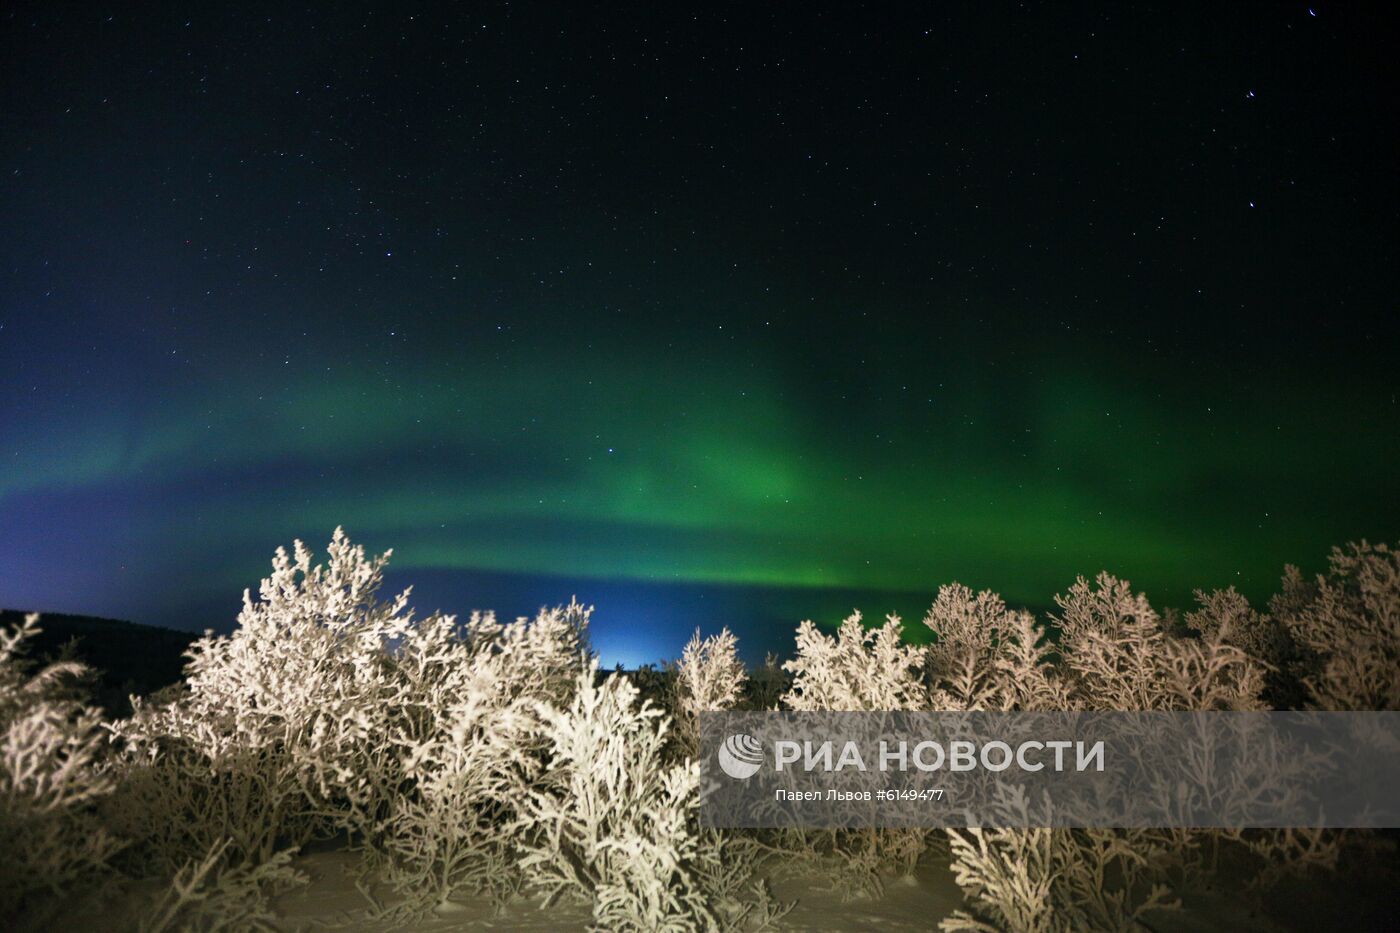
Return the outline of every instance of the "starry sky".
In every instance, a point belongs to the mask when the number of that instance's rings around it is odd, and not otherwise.
[[[1194,588],[1233,585],[1262,600],[1287,561],[1318,570],[1330,546],[1354,538],[1397,539],[1397,206],[1394,29],[1359,5],[1269,3],[818,5],[355,4],[66,4],[6,3],[0,23],[0,605],[106,615],[191,629],[226,628],[275,547],[298,536],[321,548],[338,523],[373,550],[395,548],[393,584],[414,583],[419,609],[527,611],[577,595],[598,605],[594,642],[609,665],[674,656],[692,626],[735,628],[751,656],[786,648],[800,618],[834,622],[853,606],[919,617],[939,584],[955,579],[1039,607],[1081,575],[1112,569],[1165,605],[1186,605]]]

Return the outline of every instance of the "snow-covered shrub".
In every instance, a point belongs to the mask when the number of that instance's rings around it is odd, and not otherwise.
[[[955,880],[968,896],[968,906],[939,923],[943,931],[1039,933],[1070,933],[1142,929],[1141,920],[1148,911],[1177,906],[1167,886],[1159,882],[1153,867],[1167,856],[1160,841],[1142,830],[1082,832],[1054,829],[989,829],[973,827],[964,830],[948,829]],[[1032,805],[1020,788],[1005,788],[998,805],[1001,822],[1027,821]],[[1045,800],[1042,810],[1052,805]]]
[[[326,565],[312,566],[312,553],[298,540],[291,555],[279,547],[257,601],[246,591],[236,630],[227,637],[206,636],[191,645],[184,694],[161,706],[135,701],[133,716],[112,726],[123,748],[125,765],[115,818],[154,864],[167,873],[206,854],[224,839],[230,840],[224,858],[231,864],[267,861],[280,844],[295,845],[336,830],[362,831],[381,818],[398,783],[397,771],[379,750],[393,707],[396,683],[386,645],[409,634],[413,624],[405,592],[387,603],[376,598],[389,553],[371,560],[337,528]]]
[[[1081,576],[1067,593],[1056,597],[1060,638],[1058,647],[1074,708],[1092,710],[1256,710],[1264,708],[1261,696],[1264,682],[1264,667],[1242,650],[1224,641],[1221,631],[1204,640],[1181,638],[1170,635],[1144,595],[1132,593],[1131,584],[1104,573],[1091,584]]]
[[[958,658],[965,654],[981,654],[991,651],[1010,622],[1010,613],[1005,603],[999,595],[990,591],[974,592],[963,584],[953,583],[940,587],[934,602],[924,619],[924,625],[936,634],[936,641],[927,649],[934,669],[945,670],[954,667]]]
[[[219,843],[201,860],[190,860],[177,871],[164,892],[141,917],[138,926],[139,933],[165,933],[172,930],[187,931],[255,930],[270,933],[282,929],[270,903],[271,897],[307,883],[309,879],[290,864],[294,851],[282,850],[265,862],[229,867],[225,859],[231,840]]]
[[[0,875],[0,916],[30,906],[45,889],[58,890],[102,874],[123,839],[123,865],[135,876],[173,879],[147,918],[149,929],[271,928],[270,896],[301,880],[290,864],[298,844],[336,833],[364,851],[365,891],[387,881],[415,912],[466,890],[501,899],[520,891],[589,900],[598,930],[758,930],[783,913],[757,879],[779,863],[834,872],[846,887],[878,892],[889,870],[910,870],[932,840],[947,839],[967,908],[943,923],[949,930],[1129,929],[1172,901],[1166,883],[1179,884],[1215,849],[1228,844],[1274,868],[1331,867],[1341,851],[1340,833],[1319,831],[1039,830],[713,832],[698,827],[697,715],[743,704],[746,679],[731,633],[690,641],[676,665],[601,679],[585,643],[590,610],[576,603],[503,624],[492,615],[413,617],[407,593],[380,600],[386,555],[371,559],[338,529],[321,566],[301,543],[278,553],[256,600],[247,593],[236,632],[195,642],[184,686],[134,704],[133,716],[109,726],[117,750],[104,758],[98,720],[60,682],[79,668],[61,663],[30,677],[15,655],[35,623],[0,636],[0,836],[10,857]],[[1260,710],[1268,672],[1285,671],[1323,709],[1397,708],[1400,697],[1400,554],[1364,543],[1333,551],[1330,573],[1308,582],[1292,567],[1265,616],[1232,590],[1198,595],[1200,606],[1178,625],[1113,576],[1075,582],[1048,625],[987,592],[944,586],[924,621],[937,638],[927,649],[903,644],[898,618],[867,630],[855,613],[828,636],[806,621],[797,629],[796,656],[780,668],[774,658],[749,682],[748,706],[800,710]],[[1001,804],[1008,817],[1042,805],[1006,788]],[[1242,802],[1271,788],[1235,788]]]
[[[1241,593],[1232,587],[1209,592],[1196,590],[1197,608],[1184,614],[1183,631],[1194,631],[1207,641],[1218,639],[1241,650],[1264,665],[1265,685],[1263,695],[1269,708],[1282,709],[1296,708],[1304,704],[1304,691],[1296,669],[1297,647],[1275,614],[1255,610]]]
[[[1058,639],[1028,612],[1009,610],[999,596],[954,584],[942,587],[924,622],[938,637],[929,650],[931,697],[935,708],[963,710],[1160,710],[1260,709],[1265,666],[1230,640],[1230,626],[1214,625],[1201,640],[1172,634],[1144,596],[1133,592],[1129,583],[1103,573],[1092,583],[1080,577],[1067,593],[1056,597]]]
[[[1009,931],[1047,933],[1085,929],[1126,929],[1142,911],[1164,905],[1165,891],[1143,881],[1141,868],[1149,861],[1145,850],[1160,858],[1160,842],[1113,832],[1075,832],[1057,829],[986,829],[946,830],[955,880],[967,895],[967,908],[942,921],[943,930]],[[1010,610],[997,594],[954,584],[942,587],[924,621],[938,639],[930,650],[930,697],[934,709],[1048,711],[1081,708],[1084,699],[1075,695],[1076,680],[1058,660],[1060,652],[1045,629],[1030,613]],[[1025,819],[1031,804],[1017,787],[999,787],[1001,809],[1008,820]],[[1072,604],[1073,621],[1086,631],[1106,628],[1081,601]]]
[[[106,744],[97,710],[80,705],[69,697],[63,681],[84,674],[83,666],[70,662],[52,664],[30,675],[21,654],[24,642],[39,633],[37,615],[28,615],[23,624],[0,632],[0,846],[5,854],[0,870],[0,917],[17,918],[21,912],[33,915],[44,896],[61,893],[77,883],[105,876],[119,843],[98,823],[95,805],[113,789],[102,762]]]
[[[1009,610],[999,595],[986,590],[974,595],[970,588],[954,583],[941,588],[923,623],[936,634],[936,641],[929,649],[930,708],[941,710],[1065,710],[1073,708],[1066,684],[1053,668],[1054,648],[1043,625],[1027,612]]]
[[[1102,573],[1093,584],[1082,578],[1056,600],[1058,640],[1029,614],[1008,610],[998,596],[955,585],[942,588],[925,622],[939,637],[930,652],[931,698],[936,708],[1008,710],[1171,710],[1260,709],[1265,666],[1228,641],[1228,624],[1210,626],[1201,640],[1174,635],[1142,594],[1135,594],[1128,583]],[[1035,931],[1129,929],[1148,910],[1169,906],[1168,876],[1180,877],[1195,866],[1204,833],[1173,830],[974,829],[948,831],[955,875],[968,896],[968,909],[945,922],[945,930],[999,929]],[[1024,813],[1031,804],[1008,787],[1002,803],[1009,813]],[[1150,763],[1143,763],[1142,774],[1156,773]],[[1213,607],[1221,611],[1228,605],[1220,599]]]
[[[516,822],[516,806],[541,777],[548,747],[535,714],[538,704],[567,705],[587,655],[582,640],[591,610],[572,602],[570,606],[541,611],[532,622],[522,618],[502,626],[492,614],[474,614],[462,633],[443,620],[407,635],[395,658],[403,682],[397,724],[383,740],[390,756],[396,756],[403,785],[370,837],[372,861],[402,894],[436,903],[463,889],[501,899],[518,890],[520,879],[515,862],[515,840],[505,829]]]
[[[1282,644],[1278,659],[1268,658],[1280,668],[1282,705],[1337,711],[1400,710],[1400,552],[1385,544],[1373,545],[1363,540],[1332,549],[1328,572],[1308,581],[1295,566],[1286,566],[1281,591],[1271,599],[1266,623],[1274,644]],[[1263,866],[1262,881],[1271,882],[1285,876],[1335,868],[1342,857],[1393,859],[1394,842],[1365,831],[1299,828],[1237,835]]]
[[[1299,673],[1309,694],[1308,705],[1322,710],[1400,710],[1400,551],[1383,544],[1372,545],[1363,540],[1331,551],[1328,572],[1306,582],[1295,566],[1286,568],[1282,592],[1273,599],[1269,610],[1300,648]]]
[[[186,690],[163,704],[138,704],[133,718],[113,726],[124,751],[123,788],[113,809],[113,820],[142,845],[149,869],[168,874],[222,845],[220,863],[230,870],[267,863],[279,847],[299,845],[312,837],[341,833],[365,851],[367,867],[422,907],[437,903],[463,887],[504,896],[517,884],[511,865],[512,841],[501,828],[513,820],[513,806],[541,766],[543,742],[524,716],[539,702],[566,703],[583,659],[589,610],[575,603],[502,625],[490,614],[474,614],[466,625],[439,613],[417,621],[408,607],[408,590],[387,602],[377,598],[389,554],[370,559],[337,528],[326,564],[314,565],[310,551],[298,541],[291,555],[279,550],[257,600],[246,594],[238,628],[228,637],[205,637],[192,647]]]
[[[796,656],[782,665],[792,676],[791,688],[781,697],[784,707],[798,711],[890,711],[925,709],[928,695],[923,680],[924,648],[903,644],[901,620],[891,614],[880,627],[866,630],[858,610],[842,622],[834,636],[823,635],[810,620],[800,623],[796,635]],[[774,834],[773,847],[786,852],[797,870],[827,870],[824,860],[836,859],[836,881],[847,893],[879,893],[889,873],[908,874],[926,849],[929,831],[921,829],[863,829],[859,830],[783,830]]]
[[[140,762],[125,761],[120,771],[121,781],[104,814],[107,824],[132,842],[121,865],[124,871],[136,877],[168,877],[194,859],[201,845],[208,851],[225,840],[229,843],[222,859],[226,864],[255,865],[270,859],[280,851],[296,852],[298,846],[290,840],[283,844],[283,826],[290,824],[293,796],[277,791],[277,781],[286,779],[285,761],[276,756],[254,752],[229,753],[211,763],[187,747],[178,747]],[[263,773],[270,778],[266,785],[258,779]]]
[[[528,775],[533,763],[522,751],[521,734],[530,735],[518,722],[513,704],[497,707],[480,692],[468,695],[443,721],[444,733],[417,741],[404,762],[406,792],[392,805],[368,851],[370,865],[401,894],[411,898],[413,908],[437,904],[463,890],[503,899],[518,889],[519,879],[512,863],[513,844],[502,828],[512,815],[514,792],[528,784],[528,776],[515,774],[515,766]]]
[[[902,643],[902,622],[892,614],[881,627],[866,630],[858,610],[842,622],[834,636],[823,635],[811,621],[801,622],[796,633],[796,656],[782,666],[794,676],[792,686],[782,698],[784,705],[791,710],[834,710],[855,711],[920,709],[924,707],[926,696],[922,681],[923,649]]]
[[[535,706],[551,756],[540,786],[531,790],[520,802],[520,818],[514,829],[522,837],[522,863],[532,888],[543,894],[546,905],[567,894],[592,900],[596,929],[611,931],[684,931],[716,929],[722,922],[701,885],[697,865],[703,854],[694,816],[698,807],[699,765],[692,760],[668,765],[663,759],[669,723],[661,710],[647,703],[638,704],[638,690],[624,677],[613,675],[598,684],[595,664],[580,672],[572,700],[563,708],[544,703]]]
[[[725,627],[720,633],[702,640],[698,628],[684,649],[675,673],[672,704],[677,746],[682,755],[693,757],[699,752],[699,713],[732,709],[742,697],[746,678],[745,669],[737,654],[737,638]]]
[[[1286,634],[1272,617],[1253,608],[1245,597],[1232,586],[1224,590],[1206,591],[1196,590],[1194,594],[1198,604],[1196,609],[1185,614],[1185,625],[1208,638],[1218,636],[1227,643],[1238,647],[1254,658],[1271,666],[1276,666],[1282,663],[1286,645]]]

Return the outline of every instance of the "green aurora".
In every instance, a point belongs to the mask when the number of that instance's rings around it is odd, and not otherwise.
[[[956,579],[1040,607],[1078,575],[1110,568],[1167,603],[1184,604],[1193,588],[1235,585],[1256,599],[1267,596],[1286,561],[1319,563],[1328,544],[1394,528],[1394,506],[1385,499],[1396,447],[1393,408],[1382,404],[1364,433],[1315,388],[1301,387],[1260,411],[1245,398],[1186,392],[1148,398],[1085,367],[1007,387],[1017,404],[951,384],[878,375],[867,389],[888,398],[875,425],[842,417],[837,382],[828,408],[790,390],[778,365],[748,369],[740,380],[707,355],[645,360],[520,355],[435,378],[369,379],[347,366],[314,378],[279,379],[272,368],[208,395],[178,392],[154,411],[101,413],[79,403],[31,425],[4,474],[3,499],[11,530],[32,498],[98,491],[105,497],[186,503],[165,515],[141,511],[129,547],[181,546],[157,559],[162,573],[194,554],[202,587],[238,592],[273,546],[300,535],[316,546],[339,523],[375,548],[394,547],[396,571],[411,581],[415,569],[483,571],[574,579],[585,593],[591,580],[862,590],[930,596],[939,584]]]
[[[1162,605],[1190,606],[1193,589],[1231,586],[1265,601],[1287,562],[1320,571],[1331,545],[1400,535],[1396,174],[1389,56],[1375,53],[1373,16],[1360,10],[1140,9],[962,6],[721,11],[674,7],[530,15],[514,3],[419,11],[288,7],[242,16],[183,8],[85,14],[35,3],[6,20],[0,281],[0,606],[114,616],[193,629],[228,626],[275,548],[297,538],[320,548],[338,524],[372,550],[395,549],[392,584],[414,583],[420,610],[528,612],[574,594],[595,603],[604,661],[674,655],[693,626],[735,628],[750,656],[789,648],[796,621],[834,622],[851,609],[918,617],[941,584],[956,580],[1042,610],[1079,575],[1118,573]]]

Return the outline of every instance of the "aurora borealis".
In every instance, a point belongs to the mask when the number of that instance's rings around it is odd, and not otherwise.
[[[339,4],[333,12],[165,7],[111,13],[22,4],[7,13],[0,339],[0,604],[200,628],[227,625],[276,546],[299,536],[320,549],[338,523],[373,550],[394,547],[394,583],[418,583],[418,609],[525,611],[575,594],[598,605],[595,637],[607,663],[676,654],[688,627],[731,625],[753,650],[779,648],[800,617],[918,612],[951,579],[1041,607],[1079,575],[1112,569],[1164,604],[1186,605],[1193,587],[1233,586],[1264,599],[1287,561],[1318,569],[1330,545],[1399,531],[1394,128],[1379,89],[1393,63],[1357,52],[1372,24],[1360,12],[1288,8],[991,13],[811,13],[805,5],[731,17],[718,10],[597,13],[491,4],[457,11]]]

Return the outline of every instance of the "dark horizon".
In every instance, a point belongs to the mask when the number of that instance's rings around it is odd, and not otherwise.
[[[9,220],[0,249],[0,603],[194,628],[232,624],[243,588],[256,586],[274,549],[299,537],[320,554],[337,524],[373,552],[394,548],[393,584],[418,584],[417,610],[519,614],[578,595],[598,606],[594,636],[607,664],[675,656],[695,625],[736,630],[747,658],[788,645],[797,621],[899,611],[912,627],[944,582],[997,590],[1011,603],[1045,608],[1079,576],[1112,571],[1162,605],[1189,608],[1192,589],[1234,586],[1260,604],[1289,562],[1319,572],[1333,544],[1400,538],[1397,271],[1393,26],[1379,7],[1263,4],[997,9],[617,8],[339,4],[326,11],[151,4],[129,10],[19,2],[5,10],[0,189]]]
[[[770,652],[785,660],[792,655],[797,623],[809,619],[830,630],[853,611],[860,611],[867,624],[880,624],[891,613],[901,618],[907,640],[918,644],[930,640],[922,620],[938,591],[895,591],[841,587],[821,588],[692,583],[667,584],[631,581],[579,580],[557,576],[430,569],[398,571],[390,567],[382,596],[386,598],[412,586],[410,605],[419,619],[437,611],[458,616],[463,622],[474,611],[493,611],[503,620],[534,615],[538,610],[568,603],[571,598],[595,607],[589,642],[607,668],[619,665],[629,669],[677,659],[686,639],[697,629],[708,636],[725,627],[742,634],[739,651],[748,666],[760,665]],[[124,610],[94,613],[59,606],[0,605],[3,611],[90,617],[197,633],[208,630],[227,635],[236,625],[242,590],[173,604],[155,611],[138,596]],[[1007,604],[1048,621],[1056,611],[1052,597],[1068,589],[1073,579],[1039,603],[1009,599]],[[1190,593],[1173,600],[1149,592],[1154,608],[1187,611],[1196,606]],[[1324,557],[1300,566],[1307,577],[1326,568]],[[257,595],[257,581],[250,581],[247,588]],[[1257,607],[1263,609],[1268,600],[1256,598]]]

